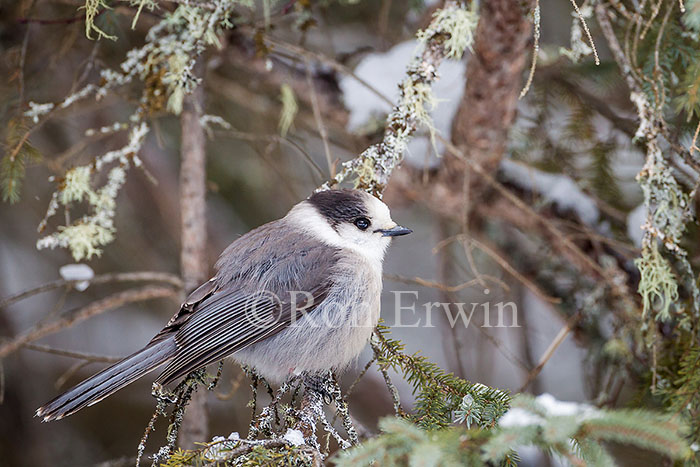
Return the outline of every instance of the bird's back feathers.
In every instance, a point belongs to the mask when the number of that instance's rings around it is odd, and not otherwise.
[[[290,292],[295,291],[309,292],[314,303],[303,311],[309,312],[322,301],[332,286],[331,276],[338,259],[338,249],[318,242],[282,219],[262,226],[244,235],[235,241],[224,251],[216,265],[217,275],[191,293],[180,309],[146,347],[77,385],[37,410],[37,415],[47,421],[62,418],[101,400],[167,362],[168,364],[156,381],[165,384],[280,332],[294,320]],[[296,239],[292,246],[287,239],[291,237]]]

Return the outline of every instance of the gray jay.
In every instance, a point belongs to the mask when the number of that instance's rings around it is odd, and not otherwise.
[[[392,237],[412,233],[393,221],[387,206],[377,198],[359,190],[328,190],[316,193],[293,207],[285,217],[261,226],[238,238],[225,249],[215,266],[215,276],[192,292],[163,329],[142,349],[75,386],[37,410],[36,415],[46,421],[60,419],[98,402],[158,367],[164,366],[155,383],[167,384],[193,371],[229,356],[241,363],[252,367],[265,378],[279,382],[293,374],[342,369],[355,360],[369,339],[379,319],[383,257]]]

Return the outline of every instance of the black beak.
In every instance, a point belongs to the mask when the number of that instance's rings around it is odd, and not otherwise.
[[[391,236],[389,237],[406,235],[412,233],[412,230],[398,225],[389,229],[378,229],[374,232],[381,232],[383,236]]]

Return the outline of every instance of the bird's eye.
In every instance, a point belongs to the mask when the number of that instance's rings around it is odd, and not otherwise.
[[[364,231],[365,230],[370,226],[370,222],[367,218],[363,217],[360,217],[354,221],[355,226],[359,229]]]

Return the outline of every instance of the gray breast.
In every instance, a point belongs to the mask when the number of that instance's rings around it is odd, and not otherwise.
[[[364,348],[379,318],[381,285],[381,272],[365,261],[354,256],[349,256],[339,260],[334,267],[334,280],[331,289],[320,304],[274,336],[236,352],[232,357],[242,363],[255,367],[260,374],[272,381],[284,381],[291,373],[305,371],[313,372],[331,369],[341,370],[353,362]]]

